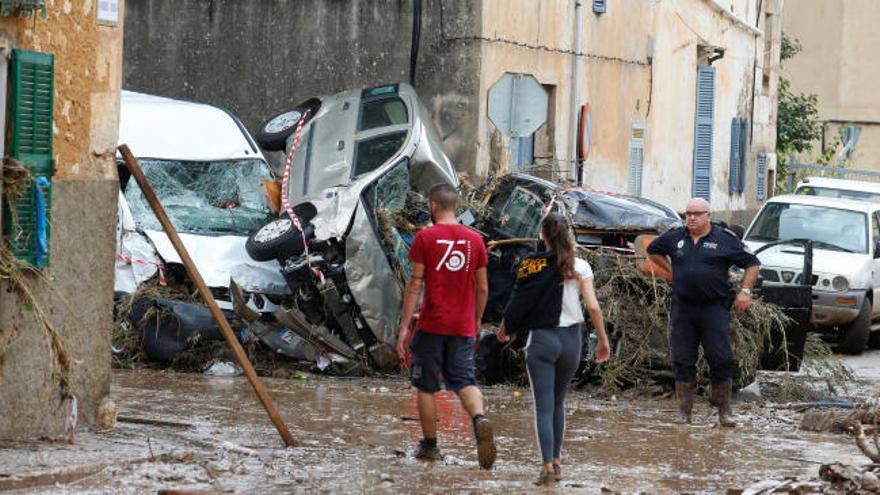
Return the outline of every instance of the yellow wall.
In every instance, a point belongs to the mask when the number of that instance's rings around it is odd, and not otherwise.
[[[880,93],[877,89],[880,81],[880,28],[880,3],[875,0],[798,0],[797,7],[786,12],[784,26],[786,35],[800,40],[802,50],[795,57],[785,62],[783,75],[790,80],[793,91],[817,94],[819,102],[819,116],[822,121],[864,121],[852,124],[862,127],[862,131],[851,165],[855,168],[880,170]],[[826,132],[825,141],[829,144],[838,134],[839,124],[831,124]],[[814,151],[798,158],[806,161],[816,158],[822,145],[818,140],[814,145]]]
[[[629,142],[631,125],[636,122],[646,123],[645,155],[642,194],[682,210],[691,193],[697,44],[723,46],[726,55],[712,65],[717,67],[712,202],[715,210],[740,210],[756,207],[754,158],[759,150],[772,152],[775,147],[775,71],[768,89],[761,88],[765,46],[763,38],[716,11],[708,0],[623,0],[608,3],[608,12],[600,15],[592,13],[591,2],[584,2],[584,22],[581,52],[590,55],[579,57],[581,83],[576,106],[590,103],[593,123],[592,150],[586,166],[585,185],[600,189],[626,191],[629,169]],[[563,169],[570,165],[572,50],[574,34],[574,2],[570,0],[501,0],[484,2],[481,83],[481,106],[477,169],[485,172],[497,152],[495,129],[487,115],[488,90],[506,72],[532,73],[542,84],[556,85],[554,139],[557,167]],[[727,184],[731,121],[735,116],[749,116],[754,125],[746,193],[728,197]],[[758,16],[758,0],[724,1],[725,6],[733,5],[734,14],[763,30],[764,11],[782,1],[764,0],[762,15]],[[516,41],[531,46],[519,46],[508,41]]]
[[[118,134],[119,92],[121,87],[123,14],[120,10],[119,25],[115,27],[96,24],[97,0],[46,0],[47,19],[39,15],[14,15],[0,19],[0,33],[16,48],[53,53],[55,57],[55,85],[53,151],[57,178],[112,178],[116,176],[114,153]],[[120,0],[120,9],[124,10],[124,1]]]

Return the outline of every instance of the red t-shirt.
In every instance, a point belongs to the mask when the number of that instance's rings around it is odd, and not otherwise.
[[[423,264],[425,268],[424,296],[418,322],[420,330],[430,333],[445,335],[466,336],[475,336],[477,324],[474,306],[475,292],[475,273],[477,269],[487,266],[488,260],[486,250],[480,235],[464,226],[456,224],[439,224],[424,229],[416,234],[409,253],[409,258],[412,262]]]

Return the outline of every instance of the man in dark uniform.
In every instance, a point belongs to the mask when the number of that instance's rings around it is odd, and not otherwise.
[[[754,255],[746,251],[741,241],[732,231],[711,224],[710,205],[702,197],[689,200],[686,209],[686,226],[669,230],[655,240],[646,248],[651,260],[672,273],[673,298],[670,317],[672,329],[670,342],[681,422],[690,423],[696,377],[698,347],[702,344],[704,355],[709,365],[712,385],[711,403],[718,408],[719,424],[725,427],[735,427],[730,406],[734,365],[730,334],[728,301],[730,290],[728,271],[732,264],[745,269],[742,285],[736,296],[734,306],[739,313],[748,310],[751,304],[751,290],[757,278],[759,262]]]

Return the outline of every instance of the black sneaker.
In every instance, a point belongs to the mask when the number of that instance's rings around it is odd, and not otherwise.
[[[496,457],[496,449],[494,441],[494,431],[491,423],[486,417],[480,417],[474,423],[474,429],[476,438],[477,446],[478,461],[481,468],[488,470],[492,468]]]
[[[420,440],[418,448],[415,454],[415,458],[421,460],[433,461],[437,461],[442,460],[442,455],[439,448],[435,445],[429,447],[424,440]]]

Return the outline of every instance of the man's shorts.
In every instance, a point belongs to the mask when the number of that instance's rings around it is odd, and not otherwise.
[[[442,373],[447,391],[457,391],[471,385],[476,385],[475,374],[474,349],[474,337],[454,336],[434,334],[417,330],[412,338],[410,345],[412,356],[410,367],[410,376],[412,385],[422,392],[431,393],[440,391],[440,373]]]

